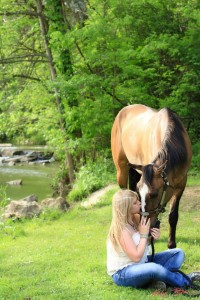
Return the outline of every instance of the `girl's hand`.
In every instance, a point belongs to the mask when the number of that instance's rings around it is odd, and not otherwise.
[[[146,219],[148,218],[142,216],[142,217],[139,224],[138,229],[140,234],[144,234],[147,235],[149,234],[150,224],[150,219]]]
[[[151,228],[150,231],[151,236],[156,240],[160,238],[160,229],[156,228]]]

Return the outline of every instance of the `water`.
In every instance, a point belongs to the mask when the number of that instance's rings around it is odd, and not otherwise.
[[[4,165],[0,166],[0,185],[2,190],[6,190],[6,196],[12,200],[18,200],[28,196],[28,195],[35,194],[38,198],[39,201],[52,196],[53,192],[51,185],[53,180],[54,179],[58,169],[58,163],[55,162],[44,165],[40,164],[17,164],[13,166]],[[26,153],[30,153],[34,151],[38,152],[39,150],[43,153],[49,152],[52,153],[52,150],[45,146],[19,146],[8,144],[0,144],[0,150],[1,156],[6,156],[13,157],[13,153],[17,151],[22,151]],[[7,184],[8,181],[19,180],[20,178],[22,181],[22,185],[11,185]]]
[[[40,201],[47,197],[51,197],[53,192],[51,185],[56,173],[58,169],[58,163],[54,162],[44,166],[40,164],[32,165],[28,164],[11,166],[0,166],[0,185],[2,189],[6,189],[6,196],[12,200],[18,200],[23,198],[29,195],[34,194],[38,196],[38,200]],[[22,185],[8,185],[7,182],[9,181],[18,180],[22,178]],[[47,149],[44,147],[30,147],[30,149],[34,150],[38,149],[42,150]],[[19,147],[22,149],[27,149],[27,147]],[[14,149],[17,147],[8,147]]]

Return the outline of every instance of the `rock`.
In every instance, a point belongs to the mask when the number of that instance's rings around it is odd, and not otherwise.
[[[17,156],[15,157],[6,158],[5,160],[5,163],[14,162],[20,162],[21,156]]]
[[[45,165],[48,163],[54,162],[55,160],[53,157],[53,152],[48,151],[44,149],[43,151],[38,151],[36,150],[34,151],[27,149],[22,150],[16,147],[2,147],[4,148],[0,148],[0,155],[2,158],[2,162],[1,160],[0,164],[5,163],[9,165],[9,166],[13,166],[15,162],[16,163],[20,163],[20,162],[24,163],[28,163],[32,161],[36,161],[36,163],[39,163]]]
[[[59,198],[50,198],[44,199],[41,203],[41,204],[43,207],[47,207],[53,209],[59,209],[63,211],[66,211],[69,207],[69,205],[65,199],[61,197],[57,197]]]
[[[38,152],[34,152],[36,151],[27,153],[26,157],[28,158],[26,159],[30,161],[31,160],[37,160],[38,158],[38,154],[39,156]]]
[[[32,157],[36,159],[41,160],[49,161],[49,159],[51,159],[53,155],[53,153],[51,152],[33,151],[31,152],[29,152],[27,156],[30,157]]]
[[[8,164],[8,166],[15,166],[17,164],[13,161],[10,161]]]
[[[8,157],[4,158],[6,157],[0,157],[0,163],[2,164],[6,161],[4,160]]]
[[[38,197],[36,195],[32,194],[33,195],[30,195],[20,200],[22,201],[33,202],[33,201],[38,202]]]
[[[22,183],[22,179],[18,179],[20,180],[15,180],[7,182],[6,183],[10,185],[21,185]]]
[[[13,151],[16,151],[14,150],[13,149],[8,147],[9,148],[4,147],[6,148],[2,148],[0,151],[1,155],[4,156],[8,156],[9,157],[13,155]]]
[[[52,158],[54,153],[52,152],[39,152],[38,155],[38,159],[41,160],[48,160],[48,161]]]
[[[55,162],[55,158],[52,156],[49,160],[50,163]]]
[[[41,213],[42,209],[41,205],[40,205],[35,201],[30,202],[21,200],[17,201],[11,201],[9,205],[6,207],[5,214],[5,218],[13,218],[11,217],[18,218],[31,218]]]
[[[33,161],[38,158],[34,156],[30,156],[26,155],[28,156],[23,156],[20,158],[20,162],[26,162]]]
[[[13,151],[12,156],[22,156],[27,154],[22,150],[15,150],[17,151]]]

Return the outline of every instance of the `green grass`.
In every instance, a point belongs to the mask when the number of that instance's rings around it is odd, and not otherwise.
[[[187,182],[187,186],[199,186],[200,184],[200,173],[198,172],[199,173],[189,174]]]
[[[111,279],[106,273],[106,238],[111,219],[111,200],[114,190],[108,193],[101,202],[91,208],[86,209],[78,205],[65,214],[45,214],[38,218],[30,220],[24,220],[16,222],[11,221],[0,224],[0,258],[1,262],[0,269],[0,300],[23,300],[34,299],[43,300],[78,299],[83,300],[87,299],[96,300],[124,299],[129,300],[160,299],[160,296],[154,296],[152,290],[138,290],[130,288],[119,287],[114,284]],[[179,224],[177,232],[177,246],[182,248],[186,254],[186,259],[182,269],[184,272],[200,269],[200,222],[199,211],[181,210],[180,215]],[[168,232],[167,213],[162,216],[161,230],[162,232],[162,237],[155,245],[156,251],[166,250]],[[167,295],[164,299],[174,299],[173,295]],[[185,299],[185,296],[176,296],[175,299]]]
[[[200,176],[199,167],[193,167],[192,169],[192,167],[189,169],[187,181],[187,186],[195,186],[200,185]]]

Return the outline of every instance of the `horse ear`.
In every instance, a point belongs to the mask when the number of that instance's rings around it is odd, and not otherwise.
[[[134,164],[128,163],[128,165],[134,169],[136,169],[142,171],[143,171],[144,167],[145,166]]]
[[[167,162],[167,160],[159,166],[154,165],[153,168],[153,169],[156,174],[160,174],[165,170]]]

